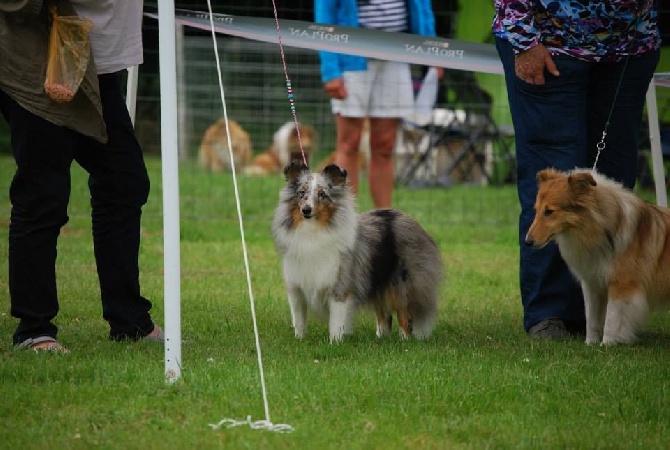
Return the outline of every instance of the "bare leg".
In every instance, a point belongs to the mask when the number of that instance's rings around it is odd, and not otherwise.
[[[399,121],[397,118],[370,118],[370,146],[371,152],[369,172],[369,183],[373,202],[376,208],[390,208],[392,205],[392,198],[394,183],[394,174],[393,155],[396,141],[396,137]]]
[[[336,118],[337,136],[337,142],[335,162],[338,166],[348,171],[348,178],[354,193],[357,194],[359,185],[359,147],[364,120],[364,118],[360,118],[344,117],[338,114]]]

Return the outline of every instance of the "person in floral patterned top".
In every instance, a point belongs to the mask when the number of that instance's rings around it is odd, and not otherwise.
[[[638,140],[646,92],[660,57],[660,33],[657,26],[658,11],[655,0],[494,0],[495,12],[492,24],[497,49],[503,64],[510,108],[515,131],[517,167],[517,187],[521,208],[519,223],[520,259],[520,281],[524,328],[532,338],[566,339],[583,331],[585,324],[583,299],[580,287],[561,258],[557,247],[554,243],[539,250],[524,246],[523,241],[534,215],[533,207],[537,191],[536,173],[549,166],[561,170],[593,166],[597,159],[596,170],[630,188],[634,186],[637,172]],[[599,144],[604,147],[597,157]]]

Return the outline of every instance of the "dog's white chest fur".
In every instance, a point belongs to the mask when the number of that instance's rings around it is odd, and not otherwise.
[[[329,321],[330,337],[331,341],[341,339],[343,334],[350,332],[355,306],[352,302],[334,301],[333,290],[338,282],[343,261],[343,252],[348,252],[353,248],[356,230],[355,226],[343,233],[334,229],[328,230],[314,220],[301,222],[295,229],[285,230],[280,237],[285,244],[282,261],[284,275],[291,307],[292,319],[296,337],[302,338],[306,330],[306,307],[320,317]]]
[[[310,303],[318,292],[332,287],[337,281],[342,258],[340,250],[343,246],[341,234],[326,231],[313,221],[306,221],[286,236],[295,243],[287,245],[287,250],[283,257],[284,273],[287,284],[301,287]]]

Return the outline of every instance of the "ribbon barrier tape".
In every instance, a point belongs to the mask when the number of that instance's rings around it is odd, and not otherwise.
[[[282,45],[341,53],[428,66],[487,73],[503,74],[502,66],[494,46],[490,44],[462,41],[403,33],[394,33],[350,27],[324,25],[303,21],[280,19],[279,24]],[[279,44],[277,25],[274,19],[222,14],[213,14],[214,32],[260,41]],[[175,22],[185,26],[211,31],[209,13],[178,9],[175,12]],[[148,17],[158,19],[157,13],[144,13]]]

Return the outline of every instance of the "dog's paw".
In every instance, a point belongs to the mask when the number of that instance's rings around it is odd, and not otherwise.
[[[391,331],[381,327],[377,327],[376,334],[377,338],[382,338],[389,335]]]
[[[342,342],[343,339],[345,335],[343,328],[339,328],[336,330],[331,331],[329,335],[330,341],[330,343],[337,343]]]
[[[602,339],[602,333],[590,332],[587,330],[585,342],[588,345],[592,345],[601,343]]]
[[[306,333],[306,327],[294,327],[294,334],[297,339],[302,339],[305,337]]]
[[[633,344],[637,339],[635,335],[609,335],[605,334],[602,341],[602,346],[609,346],[622,344],[623,345],[629,344]]]
[[[343,340],[343,336],[330,335],[330,343],[333,344],[341,343]]]
[[[410,339],[412,336],[412,334],[401,328],[399,330],[399,335],[400,339],[405,340]]]
[[[391,316],[387,316],[389,318],[377,319],[376,334],[377,338],[381,338],[390,334],[392,329],[392,320]]]

